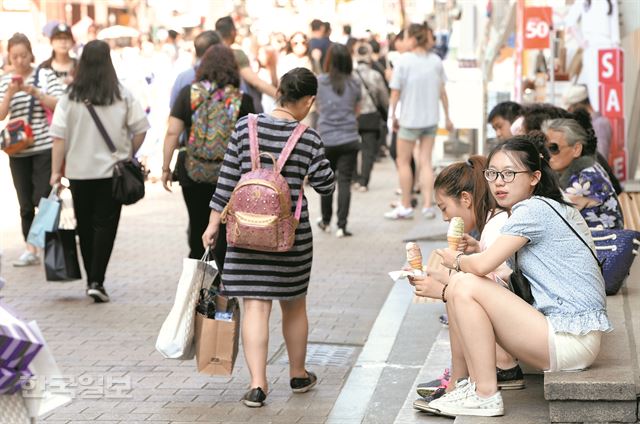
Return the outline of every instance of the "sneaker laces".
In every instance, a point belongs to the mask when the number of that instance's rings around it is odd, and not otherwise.
[[[447,393],[440,398],[444,401],[450,401],[467,398],[469,390],[475,391],[475,383],[472,382],[467,378],[458,381],[453,391]]]

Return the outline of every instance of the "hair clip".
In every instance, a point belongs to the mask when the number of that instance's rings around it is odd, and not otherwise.
[[[473,163],[469,160],[471,159],[467,159],[465,162],[467,166],[468,164],[468,166],[473,169],[474,168]]]

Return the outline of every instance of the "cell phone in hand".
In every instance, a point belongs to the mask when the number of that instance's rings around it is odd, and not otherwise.
[[[18,84],[18,85],[22,85],[24,81],[23,82],[23,77],[19,75],[13,75],[11,79],[11,81]]]

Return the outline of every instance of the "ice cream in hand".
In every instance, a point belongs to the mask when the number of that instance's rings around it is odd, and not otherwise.
[[[448,230],[447,237],[449,248],[453,250],[457,250],[458,246],[462,239],[464,231],[464,222],[462,218],[458,217],[453,217],[450,222]]]
[[[422,256],[420,248],[415,242],[410,242],[406,244],[406,250],[407,260],[409,264],[412,269],[422,271]]]

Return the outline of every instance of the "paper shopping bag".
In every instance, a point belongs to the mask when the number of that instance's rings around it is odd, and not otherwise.
[[[54,231],[57,229],[61,207],[61,201],[56,193],[57,189],[56,185],[52,190],[48,198],[41,198],[38,207],[38,212],[34,218],[28,234],[27,241],[28,243],[41,248],[45,248],[45,233]]]
[[[231,375],[233,370],[238,351],[240,327],[240,309],[236,301],[230,320],[212,319],[200,314],[196,314],[195,332],[196,348],[196,359],[198,371],[205,374],[214,375]]]
[[[82,278],[78,257],[76,238],[76,230],[65,230],[59,229],[54,232],[47,232],[45,238],[45,272],[47,281],[68,281],[77,280]]]
[[[27,324],[16,318],[0,305],[0,366],[8,369],[21,371],[26,369],[42,347],[43,343],[30,329]]]
[[[52,386],[45,383],[57,379],[62,379],[63,376],[36,322],[32,321],[28,323],[29,328],[42,340],[43,346],[29,366],[29,370],[33,376],[23,388],[22,394],[30,417],[35,418],[42,416],[67,403],[71,402],[72,398],[63,392],[57,391]]]
[[[165,358],[176,359],[192,359],[195,355],[194,332],[195,309],[200,295],[200,291],[203,287],[208,290],[216,277],[218,272],[214,261],[206,261],[210,255],[208,248],[204,257],[200,260],[185,258],[183,262],[183,270],[179,281],[173,306],[161,328],[156,343],[156,348]]]

